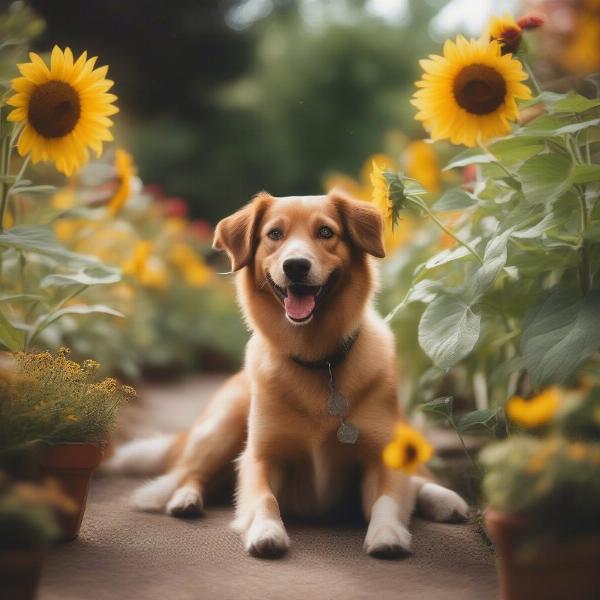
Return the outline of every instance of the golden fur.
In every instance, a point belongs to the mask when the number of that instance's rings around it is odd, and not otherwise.
[[[384,256],[381,220],[376,210],[333,189],[327,196],[275,198],[262,192],[252,202],[217,225],[214,247],[227,251],[231,259],[240,304],[251,331],[243,370],[228,380],[188,432],[177,439],[169,448],[167,474],[142,488],[135,501],[142,508],[159,509],[163,499],[168,513],[187,517],[201,511],[206,485],[239,455],[235,528],[241,532],[248,552],[262,557],[283,553],[289,544],[280,512],[314,516],[325,513],[342,500],[360,473],[364,516],[371,520],[365,543],[366,552],[378,556],[402,555],[409,550],[410,538],[407,527],[418,495],[423,510],[435,519],[446,520],[464,517],[467,509],[461,498],[422,477],[410,477],[382,465],[381,450],[392,437],[394,424],[401,418],[397,397],[398,377],[393,334],[371,305],[377,285],[376,258]],[[309,277],[315,286],[333,282],[306,325],[292,324],[267,277],[284,289],[287,279],[281,265],[287,256],[309,256],[312,265]],[[341,444],[336,437],[339,419],[328,414],[326,405],[329,392],[327,372],[300,366],[290,359],[291,354],[306,360],[318,360],[333,353],[355,331],[360,332],[347,357],[334,368],[335,385],[350,401],[349,420],[360,429],[356,445]],[[321,239],[316,232],[325,225],[334,233],[330,239]],[[283,240],[273,240],[268,235],[275,227],[283,232]]]

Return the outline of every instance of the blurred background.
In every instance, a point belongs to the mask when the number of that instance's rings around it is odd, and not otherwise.
[[[357,177],[367,156],[382,151],[398,151],[405,139],[425,136],[408,101],[419,73],[418,59],[439,50],[443,40],[459,32],[478,37],[490,16],[534,10],[548,16],[542,35],[544,63],[538,65],[544,80],[559,80],[568,74],[597,71],[600,54],[600,3],[590,0],[249,0],[155,0],[123,1],[32,0],[31,5],[46,21],[46,30],[34,42],[35,49],[46,50],[54,43],[71,46],[76,54],[85,49],[109,65],[121,109],[116,136],[134,154],[143,180],[160,186],[166,195],[185,198],[193,216],[216,222],[263,188],[276,195],[319,193],[330,174],[343,173]]]

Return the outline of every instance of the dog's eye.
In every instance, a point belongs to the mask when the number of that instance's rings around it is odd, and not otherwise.
[[[283,234],[282,230],[278,228],[275,228],[268,232],[267,236],[271,239],[277,241],[277,240],[281,240],[283,238]]]
[[[332,229],[326,226],[323,226],[319,228],[318,233],[318,237],[324,239],[328,239],[332,237],[333,237],[334,233]]]

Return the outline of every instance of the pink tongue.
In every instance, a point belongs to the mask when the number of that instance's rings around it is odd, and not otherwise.
[[[295,295],[288,289],[288,295],[284,300],[284,304],[286,312],[292,319],[299,320],[307,318],[315,308],[315,299],[314,295],[309,294],[301,296]]]

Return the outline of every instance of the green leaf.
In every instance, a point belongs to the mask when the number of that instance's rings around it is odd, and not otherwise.
[[[470,353],[479,338],[481,317],[467,304],[459,298],[444,295],[436,298],[425,310],[419,323],[418,334],[419,343],[424,351],[439,368],[447,369],[453,366]]]
[[[478,203],[471,195],[460,189],[454,188],[445,192],[441,197],[431,208],[436,211],[449,211],[472,207]]]
[[[0,342],[11,351],[16,351],[22,348],[24,336],[23,332],[15,328],[5,316],[0,311]]]
[[[43,287],[57,286],[61,287],[75,285],[83,285],[90,286],[94,285],[113,284],[121,280],[120,270],[116,269],[111,269],[107,267],[101,268],[85,268],[76,273],[70,274],[52,274],[47,276],[41,281],[40,286]]]
[[[467,257],[475,258],[473,256],[464,246],[459,245],[453,249],[446,249],[431,257],[425,264],[425,269],[432,269],[450,262]],[[474,249],[481,240],[481,236],[469,241],[469,245]]]
[[[468,149],[457,154],[453,159],[443,170],[446,171],[455,168],[462,167],[473,164],[480,164],[493,162],[494,158],[486,152],[483,152],[479,149]]]
[[[587,129],[588,128],[598,126],[600,123],[600,118],[595,118],[585,121],[581,122],[577,122],[565,125],[561,127],[556,131],[556,135],[570,134]]]
[[[553,92],[545,91],[537,96],[529,100],[523,101],[519,101],[518,104],[520,109],[536,105],[542,103],[550,106],[555,103],[567,97],[566,94],[561,94]]]
[[[50,228],[42,226],[18,226],[0,234],[0,247],[6,247],[26,252],[30,252],[50,256],[56,259],[75,264],[92,265],[98,265],[100,262],[96,257],[75,253],[68,250],[59,244]]]
[[[516,163],[523,162],[533,156],[540,153],[544,148],[544,138],[537,136],[513,136],[499,140],[491,145],[490,149],[500,162],[513,166]]]
[[[433,300],[439,290],[441,290],[443,286],[441,282],[437,280],[425,279],[419,281],[413,285],[408,295],[406,303],[417,302],[429,302]]]
[[[461,417],[457,424],[459,430],[462,434],[470,429],[480,427],[484,427],[488,429],[492,428],[496,419],[496,411],[488,409],[481,409],[470,412]]]
[[[600,99],[589,99],[571,90],[566,96],[555,101],[550,104],[550,110],[553,112],[581,113],[596,107],[600,106]]]
[[[557,286],[531,311],[526,320],[527,324],[522,334],[521,349],[525,365],[529,372],[533,385],[538,386],[563,382],[588,358],[600,347],[600,290],[593,290],[581,299],[572,289],[561,288]]]
[[[9,293],[5,294],[0,294],[0,302],[28,301],[36,301],[42,298],[40,295],[28,293]]]
[[[447,419],[452,417],[453,409],[453,396],[447,396],[445,397],[441,397],[419,404],[419,408],[424,412],[432,414],[438,417]]]
[[[529,239],[536,238],[555,228],[565,224],[573,217],[574,212],[573,207],[576,206],[576,200],[571,193],[562,197],[560,202],[555,203],[550,209],[542,218],[538,223],[524,229],[519,230],[512,232],[512,237],[520,239]]]
[[[600,182],[600,165],[594,164],[579,164],[574,166],[571,172],[571,180],[577,184],[584,184]]]
[[[24,186],[17,186],[11,188],[10,193],[14,194],[29,193],[43,193],[50,194],[56,192],[57,189],[56,186],[48,185],[35,185],[29,186],[28,184]]]
[[[503,233],[493,238],[487,243],[483,258],[483,264],[479,266],[473,274],[468,278],[466,288],[466,296],[472,303],[484,294],[488,288],[492,286],[499,274],[505,266],[507,258],[507,242],[512,230],[508,230]]]
[[[524,163],[518,172],[522,183],[522,191],[528,201],[534,204],[551,203],[567,191],[571,186],[570,175],[572,164],[570,158],[564,155],[556,154],[540,154],[531,158]]]

